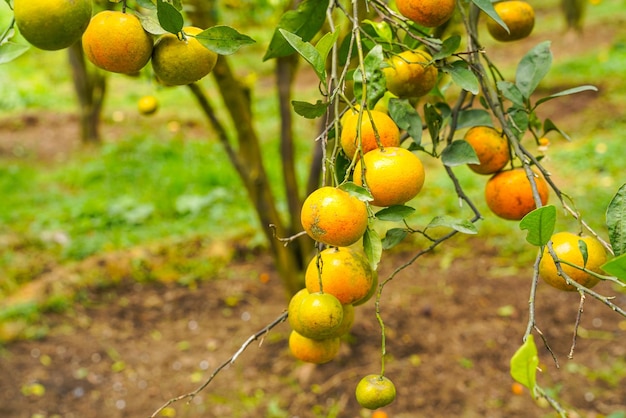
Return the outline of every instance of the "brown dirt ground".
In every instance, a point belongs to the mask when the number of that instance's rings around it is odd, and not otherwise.
[[[46,417],[82,418],[103,417],[146,417],[170,398],[189,392],[205,381],[216,367],[233,355],[247,338],[280,315],[287,304],[269,258],[264,253],[238,256],[215,276],[192,289],[172,284],[122,282],[119,286],[84,290],[81,304],[68,313],[47,317],[48,335],[40,340],[14,342],[0,349],[0,415],[17,418]],[[519,254],[503,254],[479,239],[455,239],[402,272],[385,290],[381,304],[388,335],[386,374],[397,384],[398,400],[385,409],[389,417],[531,417],[554,416],[550,409],[535,402],[528,393],[514,394],[508,360],[519,345],[527,322],[530,268],[517,268],[514,260]],[[279,324],[259,342],[255,342],[190,402],[176,402],[165,416],[190,417],[369,417],[370,413],[359,408],[352,393],[360,376],[380,371],[380,334],[371,302],[357,309],[357,320],[336,361],[319,367],[295,362],[289,355],[286,343],[288,324]],[[626,321],[593,298],[586,301],[574,358],[567,359],[580,298],[575,294],[558,292],[540,284],[537,301],[537,321],[560,364],[558,369],[550,354],[538,340],[542,371],[538,382],[560,397],[564,404],[576,411],[571,416],[599,417],[626,410],[626,343]],[[0,128],[0,153],[58,161],[78,146],[75,126],[62,115],[36,115],[17,120],[18,127]],[[386,255],[381,266],[381,277],[412,255],[408,251]],[[595,96],[580,96],[580,101],[571,100],[570,120],[575,120]],[[608,283],[597,286],[601,293],[614,294]],[[616,304],[626,305],[626,295],[617,293]],[[55,141],[42,141],[42,135],[52,135]],[[269,283],[259,279],[269,274]],[[15,143],[17,128],[21,139]],[[44,147],[53,142],[56,148]]]

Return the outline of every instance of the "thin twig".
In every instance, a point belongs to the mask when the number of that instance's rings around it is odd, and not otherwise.
[[[572,343],[568,357],[569,359],[573,359],[574,351],[576,346],[578,331],[583,311],[585,296],[584,292],[580,292],[580,298],[579,309],[578,309],[575,323],[574,328]]]

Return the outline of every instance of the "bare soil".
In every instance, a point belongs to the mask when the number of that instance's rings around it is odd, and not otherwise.
[[[242,253],[214,276],[192,288],[172,284],[123,282],[117,286],[84,289],[80,304],[68,312],[45,318],[48,334],[40,340],[14,342],[0,349],[0,415],[17,418],[48,417],[81,418],[112,417],[147,417],[169,399],[194,390],[237,351],[247,339],[283,313],[287,302],[268,255]],[[519,394],[513,389],[508,364],[511,356],[519,346],[527,324],[531,267],[517,267],[519,254],[503,254],[482,239],[454,239],[402,272],[386,287],[381,302],[381,313],[386,325],[388,358],[385,373],[398,387],[398,400],[383,410],[391,417],[531,417],[554,416],[554,412],[525,392]],[[185,400],[175,403],[162,416],[193,417],[370,417],[370,413],[358,407],[353,395],[355,385],[364,374],[380,372],[380,332],[372,301],[357,309],[357,320],[336,361],[320,366],[298,363],[290,356],[286,342],[290,327],[283,322],[248,347],[188,404]],[[539,284],[536,311],[537,324],[553,352],[549,352],[535,331],[541,363],[540,383],[572,410],[571,416],[598,417],[626,411],[626,321],[595,299],[586,298],[573,359],[568,359],[580,300],[577,294],[560,292]],[[66,116],[38,113],[0,124],[0,155],[21,158],[28,156],[56,163],[79,147],[75,120]],[[553,109],[555,120],[576,121],[598,96],[589,93],[568,98],[568,109]],[[386,254],[381,265],[381,277],[413,255],[412,251]],[[602,282],[597,291],[616,296],[615,303],[626,306],[626,297]],[[593,38],[578,45],[580,49],[596,45]]]

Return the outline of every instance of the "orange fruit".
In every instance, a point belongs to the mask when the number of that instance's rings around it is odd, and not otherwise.
[[[394,401],[396,397],[396,390],[395,386],[391,380],[384,376],[375,374],[371,374],[362,378],[357,385],[355,393],[357,401],[363,408],[374,410],[388,405]]]
[[[362,160],[358,161],[355,167],[353,176],[354,182],[358,185],[367,187],[374,198],[369,204],[383,207],[403,204],[414,198],[421,190],[424,184],[425,174],[424,168],[419,158],[413,153],[404,148],[398,147],[388,147],[383,149],[375,149],[365,154]],[[363,181],[363,171],[365,171],[365,185]]]
[[[407,18],[422,26],[429,27],[436,27],[441,25],[451,18],[455,10],[455,0],[396,0],[396,5],[400,13]]]
[[[305,287],[293,295],[289,303],[288,310],[288,321],[292,329],[297,330],[302,330],[304,327],[299,318],[299,312],[303,299],[310,294]],[[327,338],[339,337],[349,332],[354,322],[355,317],[354,306],[345,303],[342,307],[343,312],[341,324],[331,332],[329,330]]]
[[[334,359],[339,351],[341,342],[339,337],[320,340],[316,340],[305,337],[295,331],[291,331],[289,338],[289,347],[293,356],[302,361],[318,364],[326,363]]]
[[[374,411],[371,416],[371,418],[388,418],[388,414],[386,412],[379,410],[378,411]]]
[[[292,315],[287,317],[291,327],[300,334],[308,338],[315,339],[324,339],[335,336],[334,333],[341,325],[343,320],[343,306],[336,297],[329,293],[324,293],[316,292],[303,295],[294,302],[295,306],[287,312]]]
[[[502,218],[510,220],[520,220],[527,214],[536,208],[530,181],[527,177],[524,168],[515,168],[508,170],[500,171],[490,178],[486,184],[485,193],[486,203],[493,213]],[[534,177],[542,205],[547,203],[549,195],[549,189],[546,180],[541,176],[537,174]]]
[[[155,96],[147,95],[140,98],[137,104],[138,110],[142,115],[151,115],[155,113],[158,109],[159,105],[158,100]]]
[[[368,293],[365,297],[353,303],[353,306],[359,306],[365,303],[371,299],[376,293],[376,292],[378,288],[378,273],[375,269],[372,273],[372,285],[369,292]]]
[[[319,242],[332,246],[348,246],[358,241],[366,231],[368,223],[368,214],[366,204],[342,189],[326,186],[318,189],[310,194],[303,203],[301,213],[301,222],[304,229],[310,237]]]
[[[210,73],[216,65],[218,55],[205,47],[196,39],[192,36],[202,33],[202,29],[195,27],[185,27],[183,31],[187,36],[185,40],[181,40],[175,35],[171,34],[166,34],[160,37],[155,44],[152,60],[152,65],[156,77],[162,84],[171,86],[191,84],[201,79]]]
[[[377,134],[381,147],[400,146],[400,133],[397,126],[390,116],[383,112],[372,110],[368,112],[363,112],[362,115],[356,114],[352,114],[347,116],[343,125],[340,140],[342,148],[347,157],[352,159],[356,153],[359,147],[359,129],[360,131],[360,142],[362,151],[364,154],[378,147]],[[361,122],[359,128],[359,119],[361,116]]]
[[[107,71],[126,74],[133,74],[138,72],[147,64],[150,59],[153,47],[153,42],[151,37],[143,28],[139,19],[133,14],[107,10],[98,13],[92,18],[82,38],[84,52],[87,57],[94,65]]]
[[[305,274],[305,284],[309,292],[320,292],[320,277],[324,292],[334,295],[342,304],[350,304],[359,302],[369,294],[374,283],[373,272],[365,254],[359,250],[347,247],[325,249],[317,256],[312,259],[307,267]]]
[[[89,23],[92,13],[92,0],[14,0],[13,7],[15,23],[23,37],[32,45],[43,50],[59,50],[68,47],[79,40]]]
[[[510,153],[507,139],[495,129],[487,126],[476,126],[471,128],[465,133],[464,138],[473,148],[479,160],[480,164],[468,164],[469,168],[473,171],[479,174],[493,174],[501,170],[506,166],[510,159]]]
[[[551,237],[552,245],[554,251],[559,259],[587,269],[596,273],[602,273],[601,267],[606,262],[607,258],[606,252],[599,240],[592,236],[581,236],[565,231],[556,233]],[[539,274],[543,280],[552,286],[558,289],[568,291],[573,291],[577,290],[575,286],[566,283],[565,279],[559,275],[555,263],[546,246],[543,251],[543,255],[539,267]],[[560,265],[564,273],[568,275],[571,279],[588,288],[592,288],[601,280],[592,275],[577,268],[561,262]],[[585,265],[583,255],[579,246],[579,241],[583,241],[586,245],[587,251],[587,261]]]
[[[425,95],[430,92],[437,83],[438,75],[438,69],[432,64],[432,56],[425,51],[417,50],[408,50],[393,56],[389,59],[388,64],[383,70],[386,80],[386,86],[388,91],[401,98],[420,97]]]
[[[515,41],[527,37],[532,31],[534,26],[535,16],[533,7],[528,3],[524,1],[503,1],[494,4],[495,11],[508,27],[509,33],[493,19],[491,17],[487,17],[486,25],[489,33],[496,40],[503,42]]]

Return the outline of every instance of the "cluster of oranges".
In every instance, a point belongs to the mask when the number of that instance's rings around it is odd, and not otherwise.
[[[206,48],[194,37],[203,31],[195,27],[186,27],[177,35],[169,33],[159,36],[155,43],[152,35],[145,31],[140,19],[134,14],[124,11],[101,11],[92,16],[92,0],[47,0],[43,2],[35,2],[28,0],[18,0],[13,3],[16,24],[23,37],[34,46],[44,50],[60,50],[70,46],[81,39],[85,55],[95,66],[110,72],[134,75],[140,71],[151,61],[155,78],[164,85],[186,85],[197,81],[209,74],[216,64],[218,54]]]

